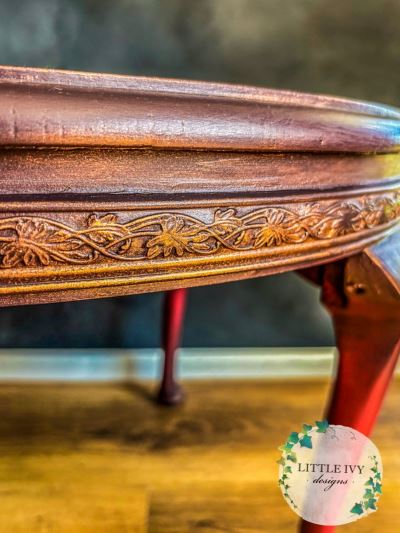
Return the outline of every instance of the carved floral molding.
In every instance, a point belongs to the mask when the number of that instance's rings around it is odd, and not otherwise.
[[[298,245],[307,241],[328,240],[374,228],[400,218],[400,192],[395,192],[377,196],[367,196],[362,198],[343,201],[295,204],[288,208],[284,206],[267,206],[240,215],[236,208],[216,209],[213,213],[213,220],[209,224],[181,212],[158,212],[121,223],[116,214],[89,215],[82,228],[74,228],[61,222],[38,216],[16,216],[0,219],[0,255],[2,268],[33,267],[62,263],[82,265],[106,260],[115,261],[133,261],[160,258],[210,255],[227,251],[247,251],[265,248],[278,248],[284,245]]]

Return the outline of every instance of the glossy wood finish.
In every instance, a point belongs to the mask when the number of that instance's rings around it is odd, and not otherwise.
[[[311,266],[356,254],[391,231],[399,218],[399,144],[400,112],[392,108],[337,98],[216,84],[2,67],[0,71],[0,235],[0,305],[61,301],[173,289],[245,278]]]
[[[171,291],[166,300],[165,371],[160,396],[162,403],[176,403],[181,396],[173,375],[174,357],[183,322],[185,287],[254,277],[295,269],[306,269],[306,275],[322,284],[324,301],[333,315],[341,357],[338,376],[328,415],[331,422],[351,425],[366,433],[371,432],[399,350],[400,216],[400,111],[389,107],[337,98],[206,83],[1,67],[0,74],[0,305],[52,302],[163,290]],[[303,531],[329,532],[334,529],[303,524]],[[357,370],[363,365],[362,378]]]
[[[293,152],[305,151],[324,152],[394,152],[400,147],[399,110],[390,107],[338,98],[211,83],[54,71],[8,67],[2,67],[0,74],[0,113],[2,117],[1,144],[12,146],[75,146],[150,147],[176,149],[239,150]]]
[[[327,396],[329,384],[326,378],[274,380],[217,380],[184,382],[188,400],[178,410],[161,409],[150,400],[155,386],[144,382],[88,384],[2,384],[0,388],[0,472],[0,503],[1,525],[5,533],[123,533],[159,533],[295,533],[297,518],[285,501],[277,484],[277,448],[299,423],[322,417],[321,408]],[[343,527],[345,533],[398,533],[398,499],[400,480],[398,405],[400,401],[400,382],[397,378],[392,384],[373,438],[380,450],[384,463],[384,485],[378,511],[367,518]]]

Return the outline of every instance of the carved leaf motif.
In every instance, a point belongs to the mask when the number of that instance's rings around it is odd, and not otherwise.
[[[200,252],[208,250],[209,246],[204,242],[210,239],[210,234],[202,228],[202,225],[193,223],[185,224],[185,219],[172,215],[161,219],[161,229],[158,235],[150,239],[147,243],[148,252],[147,256],[151,259],[161,255],[168,257],[174,254],[181,257],[185,251]]]
[[[2,263],[4,267],[9,268],[15,267],[21,263],[21,253],[19,249],[10,244],[7,244],[0,249],[0,252],[3,256]]]
[[[157,244],[153,243],[149,246],[149,242],[147,245],[149,249],[148,248],[147,256],[150,260],[151,259],[155,258],[162,254],[163,250],[162,246],[161,246]]]
[[[263,246],[279,246],[285,243],[296,243],[303,242],[307,236],[307,232],[298,219],[293,214],[283,210],[275,209],[267,209],[265,213],[265,224],[257,233],[254,245],[256,249]]]
[[[155,213],[121,223],[115,214],[89,215],[83,228],[76,229],[59,222],[37,217],[14,217],[0,219],[0,249],[1,265],[5,268],[45,266],[58,263],[89,264],[99,260],[116,261],[134,261],[140,259],[179,257],[186,255],[211,255],[220,250],[241,251],[255,250],[263,247],[276,248],[285,245],[298,245],[308,240],[331,239],[354,233],[365,231],[400,218],[400,195],[396,192],[370,196],[350,201],[293,204],[289,207],[277,206],[256,209],[239,216],[235,208],[215,209],[212,223],[207,223],[182,213]]]
[[[111,214],[106,214],[102,216],[98,216],[95,214],[91,214],[88,218],[88,225],[89,227],[100,226],[115,225],[117,221],[117,216],[114,214],[109,213]]]
[[[17,222],[16,227],[16,231],[18,235],[21,239],[28,240],[34,240],[39,241],[45,238],[47,233],[45,224],[39,220],[29,219],[24,218]]]
[[[214,215],[214,219],[213,228],[216,233],[223,235],[230,233],[241,227],[243,223],[241,219],[235,216],[236,214],[236,210],[232,208],[225,210],[217,209]]]
[[[367,228],[372,228],[377,226],[384,222],[384,213],[380,210],[374,209],[374,207],[366,205],[366,208],[361,211],[361,215],[364,221]],[[389,216],[387,220],[390,220]]]
[[[101,244],[105,244],[113,242],[116,238],[121,237],[127,234],[125,228],[117,223],[117,216],[114,214],[108,214],[100,216],[93,214],[88,217],[88,227],[93,231],[90,231],[90,238],[95,242]]]

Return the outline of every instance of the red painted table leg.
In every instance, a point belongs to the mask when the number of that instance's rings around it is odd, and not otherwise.
[[[333,317],[339,354],[338,372],[327,413],[329,423],[350,426],[367,435],[371,433],[397,362],[400,351],[400,235],[389,238],[388,243],[378,245],[362,255],[350,258],[346,263],[327,265],[322,283],[323,293],[323,300]],[[336,527],[316,525],[303,521],[300,526],[301,533],[332,533]]]
[[[175,379],[175,365],[176,351],[180,344],[185,313],[187,292],[187,289],[176,289],[178,290],[168,291],[165,295],[163,334],[162,342],[164,350],[164,364],[163,375],[160,390],[158,396],[158,402],[165,405],[175,405],[179,403],[183,400],[183,393],[181,388]]]
[[[379,412],[382,401],[394,371],[399,353],[400,319],[388,316],[376,309],[375,315],[363,316],[346,316],[340,313],[334,317],[336,333],[340,355],[338,374],[333,392],[331,404],[327,416],[330,423],[350,426],[367,435],[370,434]]]
[[[310,523],[305,521],[301,521],[299,531],[301,533],[332,533],[336,530],[336,526],[323,526],[315,524]]]

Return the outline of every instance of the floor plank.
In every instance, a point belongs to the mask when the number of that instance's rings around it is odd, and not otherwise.
[[[196,382],[186,384],[188,399],[185,405],[177,409],[157,407],[150,400],[154,388],[150,385],[137,384],[0,385],[0,532],[82,532],[187,533],[230,532],[234,533],[295,532],[297,518],[284,502],[277,484],[277,449],[289,432],[303,424],[319,418],[329,389],[326,380]],[[392,385],[373,438],[382,453],[384,464],[384,492],[377,513],[357,524],[345,526],[349,533],[358,531],[394,533],[399,531],[397,495],[400,491],[400,459],[397,453],[400,431],[399,416],[400,380]]]

